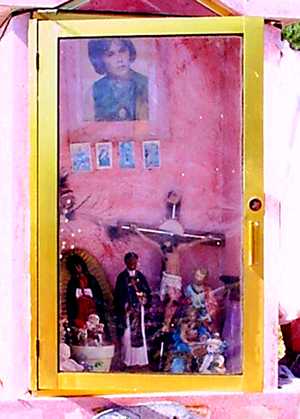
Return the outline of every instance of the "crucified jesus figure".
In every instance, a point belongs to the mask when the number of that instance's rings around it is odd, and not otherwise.
[[[177,238],[173,236],[164,241],[161,245],[155,240],[150,238],[141,232],[137,227],[138,226],[131,224],[131,231],[138,235],[144,242],[150,245],[160,253],[162,260],[162,274],[160,288],[160,298],[165,304],[164,326],[163,331],[169,331],[171,321],[177,308],[178,302],[182,294],[182,280],[180,262],[180,255],[181,251],[194,246],[204,241],[202,240],[196,240],[192,242],[179,244]]]

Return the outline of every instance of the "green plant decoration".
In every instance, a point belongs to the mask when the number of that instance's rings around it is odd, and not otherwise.
[[[300,22],[296,23],[285,26],[282,30],[282,39],[288,41],[292,49],[296,50],[300,50]]]

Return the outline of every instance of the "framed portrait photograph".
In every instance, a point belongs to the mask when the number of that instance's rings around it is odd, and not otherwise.
[[[158,168],[161,166],[160,149],[160,142],[158,141],[144,141],[143,144],[143,156],[144,168],[149,169],[154,168]]]
[[[84,143],[75,143],[70,145],[70,154],[72,166],[72,171],[76,173],[81,172],[89,172],[92,170],[91,151],[90,144]]]
[[[108,142],[102,142],[96,144],[96,164],[97,169],[108,169],[112,168],[112,143]]]
[[[139,59],[135,45],[133,40],[128,38],[102,38],[94,39],[88,41],[88,53],[89,59],[98,77],[92,86],[92,91],[94,114],[95,121],[123,121],[148,120],[148,77],[140,72],[133,69],[134,62]]]
[[[134,142],[130,140],[126,141],[123,141],[119,143],[119,162],[120,168],[135,168],[135,163],[134,146]]]

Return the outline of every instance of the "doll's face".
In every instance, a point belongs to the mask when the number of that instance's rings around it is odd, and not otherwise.
[[[137,266],[137,259],[134,257],[132,257],[126,261],[126,266],[128,270],[132,271],[136,270]]]
[[[207,347],[207,352],[215,354],[215,353],[219,353],[221,348],[222,342],[218,339],[211,339],[210,343],[209,341]]]
[[[195,325],[194,324],[190,324],[192,325],[187,329],[186,336],[188,341],[197,341],[198,339],[198,331]]]
[[[198,285],[202,285],[207,276],[207,275],[206,271],[205,273],[199,270],[198,269],[195,273],[194,280],[194,284],[200,286]]]
[[[198,320],[199,314],[199,310],[192,307],[189,307],[186,313],[186,317],[192,322],[196,322]]]
[[[175,191],[171,191],[173,192],[170,192],[169,197],[168,195],[167,201],[171,204],[175,205],[179,203],[180,199],[180,197]]]
[[[191,321],[186,322],[182,323],[181,328],[182,335],[183,335],[186,340],[190,342],[194,342],[198,340],[198,332],[197,327],[195,323]]]
[[[92,314],[88,316],[88,321],[91,325],[95,326],[99,324],[100,323],[100,319],[98,315],[96,314]]]
[[[79,274],[83,272],[82,266],[80,264],[76,264],[75,267],[76,274],[77,273]]]

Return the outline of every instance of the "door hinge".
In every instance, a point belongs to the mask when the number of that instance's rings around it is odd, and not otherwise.
[[[40,55],[37,51],[36,56],[36,70],[39,71],[40,65]]]
[[[39,357],[40,355],[40,341],[38,338],[36,341],[36,356]]]

